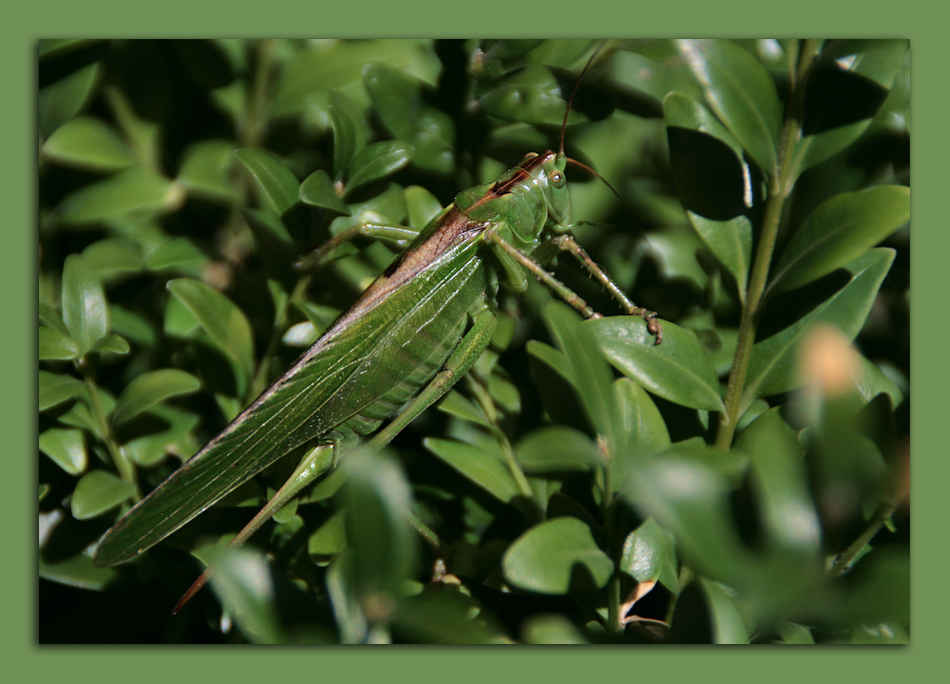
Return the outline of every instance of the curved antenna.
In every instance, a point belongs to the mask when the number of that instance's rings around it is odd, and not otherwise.
[[[564,145],[567,122],[572,106],[574,98],[578,90],[580,84],[597,55],[607,42],[606,38],[597,47],[588,60],[584,68],[576,81],[567,105],[561,129],[559,155],[564,156]]]

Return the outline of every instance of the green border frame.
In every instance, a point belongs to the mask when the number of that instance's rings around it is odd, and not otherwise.
[[[309,0],[270,0],[262,13],[251,2],[201,3],[190,0],[165,0],[159,5],[130,5],[127,0],[47,1],[7,10],[1,45],[4,80],[15,95],[0,109],[3,194],[8,215],[6,238],[13,244],[0,255],[5,309],[28,330],[34,330],[36,242],[31,228],[35,227],[35,49],[39,37],[123,36],[200,37],[212,36],[299,35],[308,25],[320,37],[397,36],[576,36],[685,37],[800,36],[910,37],[914,54],[913,112],[917,132],[912,164],[916,171],[915,218],[937,218],[929,186],[947,177],[937,151],[948,148],[932,136],[948,128],[936,119],[945,85],[930,80],[944,43],[938,39],[939,23],[921,0],[833,4],[825,0],[804,0],[767,6],[759,0],[680,0],[662,5],[613,0],[586,0],[577,15],[565,0],[518,4],[496,0],[478,1],[462,19],[446,2],[361,0],[345,9]],[[16,334],[3,340],[9,389],[2,394],[5,452],[4,466],[14,474],[3,501],[11,561],[2,571],[5,598],[0,625],[6,669],[13,676],[42,675],[47,681],[96,682],[117,678],[146,683],[184,675],[192,681],[260,681],[268,677],[351,681],[435,678],[456,684],[491,677],[559,681],[683,679],[692,675],[704,681],[768,679],[772,682],[796,681],[809,674],[869,681],[900,680],[929,665],[940,669],[946,655],[937,649],[943,605],[936,592],[945,586],[936,552],[943,544],[912,546],[913,643],[907,647],[826,647],[793,653],[778,646],[750,649],[589,647],[577,650],[562,648],[406,647],[374,651],[329,647],[269,652],[215,648],[61,647],[36,645],[35,501],[32,486],[36,424],[35,335]],[[913,398],[917,404],[912,421],[915,453],[930,455],[945,420],[938,416],[944,375],[935,371],[941,337],[922,334],[932,326],[916,314],[912,320]],[[948,459],[938,452],[917,462],[912,472],[916,540],[940,539],[939,489],[948,481]],[[941,289],[927,286],[950,239],[950,230],[919,230],[912,247],[912,279],[918,311],[940,307]]]

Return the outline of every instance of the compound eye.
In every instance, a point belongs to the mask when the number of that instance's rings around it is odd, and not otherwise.
[[[563,185],[565,181],[564,173],[558,170],[554,170],[549,173],[549,178],[552,183],[556,186]]]

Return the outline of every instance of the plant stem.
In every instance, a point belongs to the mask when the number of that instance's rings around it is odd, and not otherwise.
[[[843,552],[837,557],[829,570],[829,574],[833,577],[839,576],[850,569],[854,560],[865,546],[870,542],[896,510],[901,502],[900,497],[893,497],[885,500],[879,506],[865,528],[855,541]]]
[[[773,173],[762,223],[762,227],[741,319],[737,347],[729,378],[725,400],[726,412],[721,415],[715,446],[728,449],[731,445],[743,407],[743,393],[757,326],[763,307],[770,265],[786,203],[792,191],[798,172],[800,157],[796,152],[801,139],[800,108],[800,91],[794,91],[789,100],[796,105],[789,107],[779,144],[777,166]],[[815,46],[807,42],[800,58],[796,85],[800,85],[804,72],[809,68],[815,53]]]
[[[91,407],[95,417],[99,424],[100,436],[112,459],[121,478],[134,486],[133,500],[138,501],[141,497],[138,486],[136,470],[130,461],[117,444],[108,422],[102,409],[96,385],[88,363],[79,363],[78,366],[83,376],[89,394]]]

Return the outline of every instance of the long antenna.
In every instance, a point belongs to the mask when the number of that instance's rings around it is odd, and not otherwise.
[[[606,39],[602,41],[591,55],[581,73],[576,81],[567,105],[561,129],[559,155],[564,156],[564,145],[567,123],[568,119],[576,93],[587,72],[597,55],[607,42]]]

